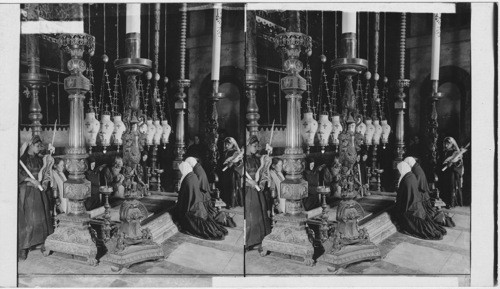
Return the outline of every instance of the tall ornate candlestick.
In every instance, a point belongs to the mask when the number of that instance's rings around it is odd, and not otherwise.
[[[397,116],[395,133],[396,141],[396,156],[395,163],[403,161],[403,156],[405,152],[404,133],[404,116],[406,107],[406,103],[404,100],[406,96],[405,92],[405,88],[409,87],[410,83],[410,79],[405,79],[405,59],[406,27],[406,13],[402,13],[401,17],[400,52],[400,78],[397,83],[398,85],[399,92],[397,96],[397,100],[394,105],[397,112]],[[394,164],[394,168],[396,167]]]
[[[334,270],[338,267],[342,267],[355,262],[374,259],[380,257],[380,250],[370,240],[366,228],[359,229],[357,220],[365,214],[362,207],[354,198],[360,195],[362,188],[362,183],[353,180],[359,180],[359,168],[356,164],[357,154],[363,141],[363,136],[355,131],[356,124],[354,118],[357,113],[352,84],[352,77],[366,70],[368,64],[366,59],[357,58],[356,43],[356,26],[352,27],[349,23],[356,23],[356,14],[342,12],[343,24],[346,23],[347,27],[343,27],[343,32],[341,40],[341,51],[340,58],[332,60],[332,68],[338,71],[346,77],[345,95],[347,99],[343,114],[346,125],[346,129],[340,136],[339,160],[342,167],[339,177],[339,183],[342,199],[338,205],[336,214],[337,228],[324,245],[325,253],[317,260],[334,266]]]
[[[21,84],[25,86],[30,91],[31,101],[29,108],[29,118],[32,122],[31,126],[32,130],[32,135],[40,135],[41,131],[41,125],[40,121],[42,120],[43,116],[41,112],[41,108],[38,96],[39,90],[50,83],[48,75],[40,74],[39,42],[38,36],[33,34],[28,34],[24,36],[26,41],[26,58],[28,65],[28,73],[22,73],[20,79]]]
[[[247,23],[245,60],[246,66],[246,92],[248,100],[247,111],[246,117],[248,121],[247,127],[250,135],[257,135],[258,131],[258,120],[260,119],[259,110],[256,99],[256,92],[258,88],[265,85],[267,81],[266,76],[257,73],[256,29],[256,11],[247,11],[246,14]]]
[[[127,128],[131,128],[133,124],[137,124],[138,122],[140,102],[139,93],[137,89],[137,81],[136,77],[146,71],[151,69],[152,65],[152,60],[141,58],[140,17],[140,4],[127,4],[127,16],[125,45],[126,47],[126,58],[116,59],[114,63],[116,69],[124,73],[127,77],[126,95],[125,99],[129,101],[123,104],[126,106],[126,111],[125,120],[127,124]]]
[[[437,102],[443,95],[438,91],[439,83],[439,72],[440,54],[441,14],[434,14],[433,18],[432,56],[431,67],[432,93],[431,97],[431,111],[430,118],[428,122],[428,131],[430,142],[429,149],[430,147],[430,163],[434,177],[431,181],[431,187],[435,187],[435,182],[437,182],[437,144],[439,135],[438,134],[438,122],[437,120],[438,116],[436,106],[437,106]]]
[[[97,249],[94,237],[89,230],[90,217],[85,208],[84,201],[90,196],[91,184],[85,177],[84,173],[87,169],[87,156],[83,134],[83,108],[84,95],[90,88],[90,81],[82,75],[86,68],[86,63],[81,59],[87,47],[89,55],[93,55],[95,48],[95,38],[87,34],[61,34],[57,40],[60,47],[72,56],[67,65],[71,75],[64,79],[64,88],[69,93],[70,111],[69,145],[65,148],[66,158],[65,166],[69,174],[68,180],[64,183],[64,197],[70,199],[69,213],[57,215],[59,223],[52,235],[48,236],[45,242],[45,256],[54,251],[86,257],[88,265],[97,265],[96,255]]]
[[[174,106],[177,116],[176,120],[175,139],[175,151],[174,149],[175,159],[173,163],[173,168],[177,173],[174,184],[175,184],[175,191],[178,191],[178,180],[180,180],[181,174],[178,168],[178,166],[183,159],[185,152],[185,142],[184,137],[186,101],[184,100],[187,96],[185,92],[190,86],[190,80],[185,78],[186,39],[187,25],[187,4],[183,2],[181,10],[181,18],[180,53],[180,78],[177,82],[178,91],[176,95],[177,100]]]
[[[262,243],[263,254],[272,251],[302,257],[307,265],[313,265],[313,246],[309,241],[306,229],[306,222],[307,218],[301,201],[308,195],[308,185],[302,175],[305,165],[305,156],[301,146],[300,109],[302,94],[306,89],[306,80],[300,76],[299,72],[304,68],[299,56],[303,49],[307,54],[312,51],[312,42],[311,37],[299,32],[299,11],[292,11],[289,16],[290,22],[289,32],[278,34],[274,40],[275,47],[284,55],[283,70],[289,74],[281,79],[281,88],[286,93],[287,107],[287,115],[286,144],[283,167],[287,177],[281,184],[281,197],[286,199],[285,212],[274,217],[275,223],[271,233],[265,237]]]
[[[214,6],[213,31],[212,60],[212,93],[207,118],[207,126],[206,130],[208,147],[209,147],[207,160],[209,169],[208,174],[209,179],[215,182],[219,179],[216,173],[218,154],[217,144],[218,140],[218,114],[216,104],[223,96],[219,91],[220,58],[221,48],[221,42],[222,10],[222,3],[215,3]]]

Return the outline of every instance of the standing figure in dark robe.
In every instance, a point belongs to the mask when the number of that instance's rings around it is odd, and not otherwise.
[[[222,156],[223,161],[220,170],[220,179],[219,184],[221,192],[221,198],[226,204],[228,208],[232,207],[243,206],[243,196],[240,184],[241,176],[238,172],[239,171],[238,167],[242,166],[242,154],[234,138],[228,136],[224,141],[224,152]]]
[[[440,225],[433,221],[432,216],[429,215],[424,207],[422,193],[419,191],[417,178],[411,171],[410,166],[405,162],[400,162],[397,166],[400,176],[397,193],[395,209],[400,230],[404,233],[418,238],[434,240],[441,240],[446,233],[446,230]]]
[[[311,158],[306,158],[306,168],[304,171],[304,178],[308,183],[308,196],[302,200],[303,204],[305,210],[308,211],[317,207],[321,205],[321,195],[317,193],[317,187],[321,185],[320,181],[321,177],[321,170],[325,165],[319,166],[315,166],[315,161]]]
[[[206,158],[208,150],[208,147],[204,144],[201,141],[198,135],[194,136],[193,144],[191,144],[188,148],[186,152],[186,156],[188,156],[195,157],[201,165],[207,164],[206,163]]]
[[[271,222],[268,214],[268,210],[263,188],[264,188],[264,184],[267,180],[261,179],[260,177],[256,178],[258,172],[261,167],[261,159],[256,155],[259,143],[257,136],[251,136],[248,141],[246,149],[245,168],[245,210],[246,230],[246,250],[258,246],[260,252],[262,249],[261,245],[263,238],[271,232]]]
[[[220,240],[224,239],[228,232],[224,227],[216,222],[210,213],[207,204],[205,195],[200,190],[200,186],[198,178],[190,165],[186,162],[179,163],[179,169],[182,174],[180,182],[180,187],[177,204],[174,210],[174,218],[180,228],[181,232],[203,239],[214,240]]]
[[[418,182],[418,188],[422,195],[422,202],[427,213],[427,214],[431,216],[434,221],[443,226],[454,227],[455,225],[451,217],[446,214],[442,211],[432,205],[429,186],[427,181],[426,176],[421,166],[417,163],[415,158],[411,157],[408,157],[403,160],[411,167],[411,171],[415,174]]]
[[[84,205],[88,211],[95,209],[102,205],[101,193],[100,195],[99,187],[101,186],[100,180],[100,176],[102,167],[96,167],[96,159],[92,156],[88,158],[89,169],[85,173],[86,179],[91,182],[91,196],[85,200]]]
[[[454,138],[450,137],[446,137],[444,140],[443,149],[444,149],[441,160],[438,162],[446,169],[440,173],[439,180],[440,186],[439,188],[444,201],[448,207],[463,206],[462,191],[463,162],[462,157],[455,157],[460,151],[460,150]]]
[[[53,233],[52,219],[50,213],[51,208],[47,189],[52,176],[50,176],[52,165],[46,165],[44,170],[44,160],[39,154],[43,148],[41,137],[34,135],[32,139],[21,148],[20,159],[34,178],[30,177],[28,173],[20,166],[18,178],[19,182],[18,209],[18,256],[19,260],[26,260],[29,250],[40,244],[44,244],[46,237]],[[47,164],[53,160],[49,153],[45,161]],[[54,148],[49,144],[49,151],[53,152]]]

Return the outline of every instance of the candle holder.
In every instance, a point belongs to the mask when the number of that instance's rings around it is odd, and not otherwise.
[[[90,90],[90,81],[82,74],[86,69],[86,62],[82,59],[85,50],[92,56],[95,49],[95,38],[87,34],[60,34],[57,39],[60,48],[72,56],[67,65],[71,75],[64,79],[64,90],[68,92],[70,121],[69,136],[69,143],[65,150],[65,167],[69,174],[68,180],[64,184],[64,197],[70,200],[69,212],[56,216],[59,222],[53,233],[46,238],[44,255],[47,256],[52,251],[60,252],[85,257],[88,265],[97,266],[97,248],[95,242],[96,237],[89,228],[90,217],[85,208],[84,202],[91,194],[91,183],[86,179],[84,174],[87,169],[87,155],[83,133],[83,103],[86,92]]]
[[[162,188],[161,187],[161,174],[165,171],[162,169],[155,169],[155,172],[157,176],[157,191],[160,192],[161,192]]]
[[[128,123],[138,123],[139,111],[140,104],[139,93],[137,89],[137,81],[136,77],[140,75],[144,72],[150,70],[152,66],[152,61],[148,59],[140,58],[140,50],[141,44],[140,33],[127,33],[126,35],[125,42],[127,57],[115,60],[114,63],[116,69],[123,72],[127,77],[127,94],[125,98],[131,101],[127,105],[127,110],[125,118]]]
[[[286,173],[285,179],[281,184],[282,197],[286,199],[286,205],[285,212],[274,216],[275,223],[270,234],[265,237],[262,242],[262,256],[271,251],[303,258],[305,264],[310,266],[314,264],[313,256],[314,250],[309,238],[306,228],[307,216],[304,212],[302,201],[308,194],[308,185],[302,176],[305,166],[305,155],[301,146],[300,124],[300,106],[302,94],[306,89],[306,80],[299,73],[303,69],[303,65],[299,58],[302,51],[308,54],[312,53],[312,37],[298,32],[291,31],[298,31],[298,11],[294,11],[290,13],[290,32],[278,34],[274,39],[275,48],[284,55],[283,70],[287,72],[287,76],[281,78],[281,87],[286,96],[287,103],[286,136],[286,146],[283,158],[283,168]]]
[[[375,259],[381,256],[380,249],[370,241],[366,228],[359,229],[358,224],[358,219],[365,215],[362,207],[355,199],[363,191],[363,186],[359,181],[359,167],[355,165],[362,141],[362,135],[355,132],[355,117],[358,113],[352,77],[366,70],[368,65],[368,60],[357,58],[357,42],[355,33],[343,33],[341,40],[341,57],[331,61],[331,67],[345,76],[344,103],[342,114],[342,120],[345,124],[345,131],[339,135],[339,161],[342,165],[339,175],[339,185],[341,189],[341,200],[337,208],[336,218],[337,222],[337,229],[329,238],[329,247],[325,247],[325,253],[317,260],[333,266],[332,269],[346,266],[351,263]],[[343,12],[343,17],[349,15]]]
[[[104,206],[105,210],[104,217],[104,229],[103,227],[104,235],[104,242],[106,242],[110,239],[111,225],[110,227],[111,221],[111,217],[109,209],[110,209],[109,198],[113,191],[112,187],[106,186],[100,186],[99,188],[99,192],[103,195],[105,196],[105,202]]]

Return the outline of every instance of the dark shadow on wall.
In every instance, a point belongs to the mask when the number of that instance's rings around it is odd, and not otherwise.
[[[442,152],[442,143],[444,138],[449,136],[454,137],[460,147],[467,145],[471,140],[471,78],[469,73],[460,67],[454,66],[442,66],[440,70],[439,91],[443,94],[442,98],[438,101],[436,107],[438,115],[438,132],[439,136],[437,146],[438,159]],[[421,111],[421,129],[420,134],[423,141],[420,146],[422,163],[429,180],[433,179],[429,164],[430,140],[427,130],[428,130],[431,111],[431,104],[432,84],[429,74],[422,83],[420,87]],[[463,195],[465,204],[470,204],[471,184],[471,149],[463,157],[465,170],[463,180]]]
[[[245,142],[245,131],[246,125],[245,114],[240,113],[240,106],[245,104],[245,71],[235,66],[223,66],[220,71],[219,92],[225,93],[223,99],[218,101],[217,108],[219,119],[219,129],[224,129],[227,135],[235,138],[240,146]],[[212,87],[211,74],[209,74],[203,79],[199,93],[200,114],[199,121],[199,134],[206,137],[206,131],[208,119],[208,107],[212,91]]]

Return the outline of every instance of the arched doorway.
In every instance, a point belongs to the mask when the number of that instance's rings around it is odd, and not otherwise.
[[[240,145],[244,143],[245,139],[245,120],[244,116],[241,112],[242,96],[244,96],[245,80],[245,74],[244,70],[233,66],[223,66],[220,71],[219,92],[223,93],[225,97],[218,101],[217,106],[219,129],[225,130],[227,136],[234,137]],[[207,108],[212,90],[211,74],[208,74],[204,79],[200,87],[199,96],[200,113],[202,113],[199,118],[199,134],[204,136],[206,132],[207,116]]]
[[[438,115],[438,132],[439,136],[437,146],[438,158],[442,151],[442,143],[444,138],[448,136],[455,138],[461,148],[471,141],[471,81],[470,74],[462,68],[455,66],[442,66],[440,70],[439,90],[442,94],[442,98],[437,102],[436,107]],[[431,106],[432,83],[429,75],[422,83],[420,90],[420,96],[422,106],[421,113],[421,126],[427,144],[429,144],[429,139],[427,134],[427,130],[429,126],[428,122],[430,118]],[[469,205],[471,188],[470,179],[471,157],[471,150],[464,155],[464,167],[466,168],[463,180],[463,195],[465,203]],[[424,158],[423,165],[428,168],[428,163],[424,162],[429,158]],[[429,173],[429,169],[425,170]]]

